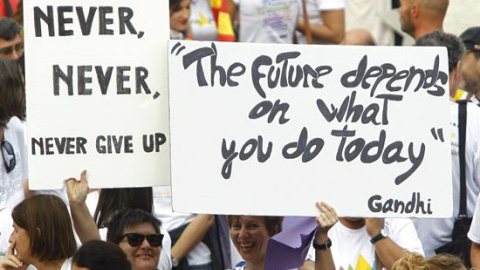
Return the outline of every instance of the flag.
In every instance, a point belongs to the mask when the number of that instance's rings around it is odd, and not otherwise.
[[[212,9],[213,16],[215,19],[217,25],[218,37],[218,41],[224,41],[235,42],[236,38],[233,29],[232,23],[229,12],[228,7],[227,0],[210,0],[210,2]]]
[[[269,240],[266,252],[264,270],[279,270],[297,268],[303,265],[308,253],[308,251],[314,237],[316,227],[317,227],[316,219],[312,217],[284,217],[282,232],[276,235]]]

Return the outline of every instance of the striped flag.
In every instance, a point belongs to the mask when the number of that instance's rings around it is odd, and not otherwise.
[[[227,0],[210,0],[213,15],[217,24],[218,32],[218,41],[223,41],[236,42],[236,38],[234,33],[230,16],[228,9]]]

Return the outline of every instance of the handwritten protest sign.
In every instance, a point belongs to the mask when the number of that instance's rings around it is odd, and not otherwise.
[[[123,0],[105,0],[99,5],[98,1],[50,0],[29,0],[24,3],[25,24],[27,108],[30,187],[36,189],[61,187],[63,180],[70,177],[78,177],[81,171],[86,168],[90,177],[90,185],[94,187],[121,187],[169,184],[169,154],[168,105],[166,53],[169,35],[168,2],[148,0],[135,2]]]
[[[211,43],[170,41],[169,67],[172,163],[172,193],[174,210],[184,212],[271,215],[318,215],[314,202],[322,200],[334,206],[339,214],[345,216],[415,216],[442,217],[451,216],[452,211],[447,54],[443,48],[420,48],[321,46]]]

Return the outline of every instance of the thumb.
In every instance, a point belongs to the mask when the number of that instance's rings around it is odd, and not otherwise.
[[[14,255],[15,251],[15,247],[16,247],[15,241],[13,241],[9,246],[7,250],[7,256],[10,255]]]
[[[81,173],[80,181],[83,182],[88,183],[87,176],[87,170],[83,170]]]

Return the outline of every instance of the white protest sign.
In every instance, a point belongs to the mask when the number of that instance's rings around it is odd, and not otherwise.
[[[168,116],[167,65],[167,41],[169,37],[168,2],[150,0],[134,2],[125,0],[106,0],[101,2],[89,0],[82,1],[66,0],[30,0],[24,2],[26,58],[27,109],[30,187],[34,189],[61,188],[64,178],[79,177],[81,170],[87,169],[91,187],[124,187],[169,184],[170,171]]]
[[[341,216],[405,216],[446,217],[452,215],[452,201],[447,54],[445,48],[317,46],[246,44],[170,41],[169,69],[172,164],[172,194],[174,211],[204,213],[317,216],[318,212],[314,203],[321,200],[330,203]]]

